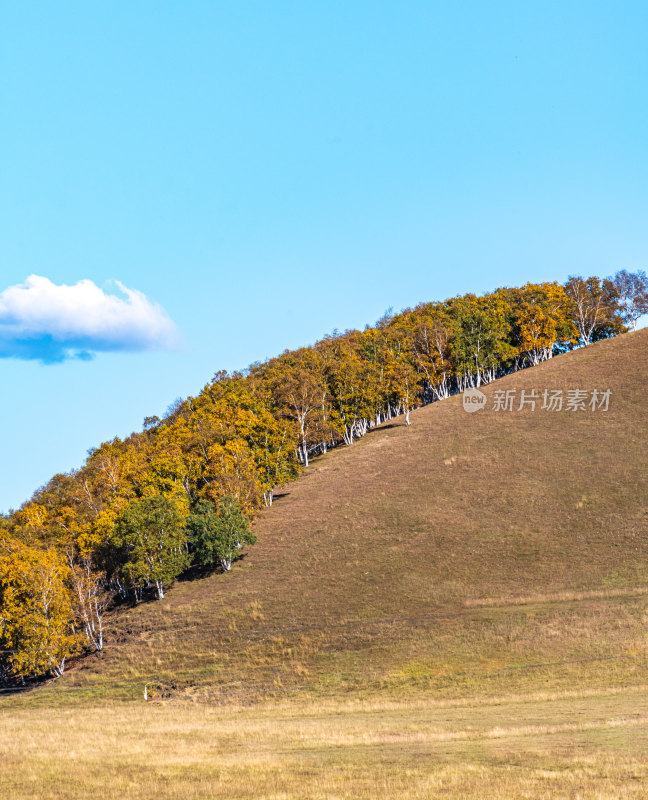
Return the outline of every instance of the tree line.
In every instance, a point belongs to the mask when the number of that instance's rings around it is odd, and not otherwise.
[[[563,285],[555,282],[500,289],[481,296],[469,294],[383,316],[373,327],[330,334],[314,344],[250,366],[245,372],[218,372],[197,396],[176,402],[163,418],[146,417],[142,431],[109,441],[90,451],[82,468],[55,476],[17,510],[0,519],[0,683],[62,674],[69,656],[104,648],[103,623],[106,610],[117,602],[139,602],[146,596],[161,598],[175,579],[192,567],[228,571],[245,548],[255,542],[249,519],[272,503],[274,488],[296,478],[312,458],[340,445],[351,445],[380,423],[400,415],[409,426],[411,410],[548,359],[563,352],[636,328],[639,318],[648,311],[648,280],[644,272],[620,272],[610,279],[572,277]]]

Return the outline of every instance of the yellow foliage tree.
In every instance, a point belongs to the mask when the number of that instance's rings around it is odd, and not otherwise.
[[[72,630],[73,599],[69,586],[69,569],[63,557],[52,549],[42,550],[15,540],[4,544],[0,562],[0,616],[8,662],[12,673],[21,678],[46,674],[57,677],[63,674],[67,657],[81,651],[81,638]]]

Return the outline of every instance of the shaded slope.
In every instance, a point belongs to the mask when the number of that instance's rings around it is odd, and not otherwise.
[[[430,686],[451,691],[525,680],[555,683],[585,680],[628,681],[644,675],[643,650],[648,569],[647,534],[648,329],[571,353],[487,386],[488,409],[466,415],[459,396],[415,411],[409,429],[399,420],[374,431],[351,448],[339,449],[316,461],[305,476],[280,492],[276,504],[255,523],[260,543],[230,573],[177,584],[164,601],[120,612],[114,620],[113,647],[71,673],[61,685],[154,681],[187,693],[250,691],[300,685],[317,692],[342,687]],[[491,409],[496,389],[612,389],[610,411],[548,412],[540,409],[498,413]],[[512,676],[508,669],[534,663],[571,662],[552,670]]]

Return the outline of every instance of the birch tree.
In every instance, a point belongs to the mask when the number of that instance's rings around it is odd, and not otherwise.
[[[88,643],[97,651],[102,651],[104,646],[104,634],[103,625],[105,612],[111,600],[111,595],[106,588],[107,583],[105,573],[96,571],[93,567],[90,557],[86,556],[77,563],[70,564],[70,581],[73,597],[73,611],[77,620],[81,623]]]
[[[63,558],[52,549],[41,549],[15,540],[4,546],[0,561],[0,626],[10,672],[17,677],[37,677],[44,674],[59,677],[63,674],[67,658],[81,650],[81,641],[73,629],[73,601],[68,582],[69,570]]]
[[[445,309],[438,304],[427,304],[416,308],[412,315],[413,321],[412,350],[416,367],[424,375],[427,393],[430,399],[442,400],[448,397],[451,390],[451,381],[454,372],[451,355],[452,321]]]
[[[329,401],[321,354],[316,348],[300,348],[299,350],[287,352],[256,369],[253,375],[265,388],[268,397],[277,413],[293,425],[297,438],[297,456],[303,467],[308,467],[310,454],[314,451],[326,450],[326,441],[330,434],[330,427],[328,423]]]
[[[631,326],[632,330],[636,330],[638,321],[643,315],[648,314],[648,278],[643,270],[635,273],[630,273],[625,270],[620,270],[614,277],[613,282],[620,314],[622,321]]]
[[[186,544],[185,521],[176,503],[166,497],[158,495],[131,502],[117,521],[113,541],[122,554],[123,563],[122,570],[127,582],[133,589],[137,599],[141,599],[143,588],[154,585],[159,599],[164,598],[164,590],[187,568],[189,561]]]
[[[612,282],[608,280],[601,281],[598,277],[591,277],[584,279],[579,276],[571,276],[565,285],[565,291],[571,302],[571,312],[573,321],[578,331],[581,344],[587,346],[595,341],[623,331],[622,321],[618,313],[619,309],[616,290]]]
[[[449,304],[449,311],[453,321],[453,335],[451,343],[451,349],[456,367],[456,379],[458,388],[461,392],[468,387],[478,387],[495,379],[500,371],[513,359],[515,352],[510,336],[511,332],[507,318],[508,306],[498,298],[478,298],[473,295],[468,295],[462,298],[458,298]]]

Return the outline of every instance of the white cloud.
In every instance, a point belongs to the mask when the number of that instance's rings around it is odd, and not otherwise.
[[[172,348],[178,344],[178,330],[161,306],[152,302],[142,293],[115,282],[121,294],[107,294],[92,281],[85,279],[73,285],[57,285],[45,277],[32,275],[22,284],[11,286],[0,293],[0,356],[55,362],[71,358],[90,358],[97,352],[134,352],[152,349]]]

